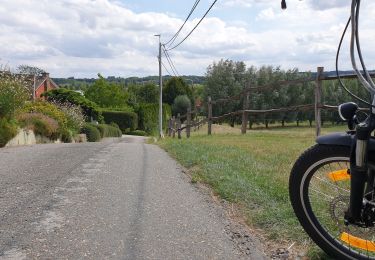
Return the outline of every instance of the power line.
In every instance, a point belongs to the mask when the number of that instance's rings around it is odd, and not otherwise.
[[[211,5],[204,15],[191,31],[189,33],[185,38],[173,47],[169,48],[167,51],[173,50],[174,49],[181,45],[193,32],[199,25],[207,15],[210,11],[217,1],[218,0],[215,0]]]
[[[169,75],[172,75],[164,64],[165,63],[161,62],[162,65],[165,69]]]
[[[165,53],[165,57],[166,57],[169,64],[172,70],[175,74],[175,76],[179,76],[179,74],[174,64],[167,51],[165,48],[165,46],[163,46],[163,52]]]
[[[187,17],[182,25],[172,38],[167,42],[166,41],[165,45],[172,45],[185,25],[188,20],[194,11],[198,4],[199,4],[200,0],[196,0],[192,8]]]

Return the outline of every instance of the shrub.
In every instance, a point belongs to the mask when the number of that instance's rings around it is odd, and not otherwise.
[[[172,108],[173,115],[177,115],[179,113],[182,115],[187,113],[188,108],[191,106],[191,102],[187,95],[180,95],[175,98],[174,101]]]
[[[81,107],[85,116],[87,120],[94,119],[92,120],[97,120],[98,122],[102,122],[103,120],[101,113],[97,104],[89,100],[79,93],[75,91],[66,89],[64,88],[60,88],[58,89],[51,90],[41,95],[46,97],[48,101],[56,101],[60,103],[67,103],[67,102]]]
[[[23,106],[26,101],[30,96],[29,90],[25,86],[25,80],[21,76],[17,76],[9,72],[0,72],[0,117],[5,117],[10,118],[14,115],[15,111]]]
[[[102,138],[109,137],[120,137],[122,136],[122,132],[118,127],[110,126],[112,125],[102,124],[98,124],[100,125],[95,125],[98,129],[100,133]]]
[[[74,135],[72,131],[68,129],[61,131],[61,141],[65,143],[71,143],[73,141],[74,137]]]
[[[24,127],[33,130],[35,134],[47,137],[53,139],[57,139],[59,135],[58,130],[59,126],[57,121],[54,119],[41,113],[26,113],[19,115],[17,118],[23,128]]]
[[[14,121],[8,121],[7,119],[3,118],[1,119],[0,120],[0,147],[4,147],[11,139],[17,135],[18,128]]]
[[[100,141],[101,137],[99,130],[93,124],[89,123],[85,123],[81,130],[81,134],[82,133],[86,134],[87,140],[89,142],[95,142]]]
[[[129,132],[126,134],[130,135],[141,136],[145,136],[148,134],[144,131],[140,130],[136,130],[134,131]]]
[[[75,105],[68,102],[63,103],[61,102],[53,101],[52,103],[62,111],[65,115],[67,119],[67,128],[74,134],[78,133],[79,131],[82,127],[85,122],[85,117],[80,106]]]
[[[116,123],[124,134],[127,128],[130,128],[132,131],[138,128],[138,117],[136,113],[127,111],[104,111],[103,109],[102,113],[104,120],[106,124]]]
[[[68,120],[64,112],[59,109],[56,105],[43,101],[35,101],[37,102],[33,102],[27,103],[21,112],[28,113],[40,113],[48,116],[53,119],[57,121],[59,126],[58,132],[61,134],[64,131],[68,129]]]
[[[139,121],[139,129],[144,131],[149,134],[157,133],[158,129],[159,105],[157,104],[140,104],[137,113],[138,111]],[[165,128],[167,124],[167,120],[171,117],[171,107],[167,104],[163,104],[163,128]]]

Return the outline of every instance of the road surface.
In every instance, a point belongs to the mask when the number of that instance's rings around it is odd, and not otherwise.
[[[256,248],[257,240],[245,235],[246,243],[237,240],[236,236],[243,238],[231,229],[231,225],[222,210],[211,202],[209,197],[192,185],[177,163],[156,145],[145,144],[141,137],[124,137],[120,139],[109,139],[100,143],[70,144],[52,144],[0,149],[0,259],[200,259],[265,259],[264,255]]]

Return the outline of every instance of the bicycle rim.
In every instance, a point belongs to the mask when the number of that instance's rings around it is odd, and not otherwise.
[[[321,160],[317,162],[308,169],[303,179],[300,191],[304,202],[303,204],[304,210],[309,219],[313,227],[325,242],[350,259],[355,255],[359,258],[375,259],[375,228],[363,228],[352,225],[347,226],[344,222],[344,215],[349,206],[350,190],[349,158],[341,157],[333,157]]]

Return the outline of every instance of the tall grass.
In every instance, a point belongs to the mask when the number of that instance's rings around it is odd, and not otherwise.
[[[283,129],[279,128],[271,130],[253,130],[244,135],[232,133],[226,134],[221,128],[220,133],[209,136],[203,132],[196,133],[189,139],[185,138],[181,140],[168,138],[160,142],[161,146],[186,167],[191,169],[193,181],[203,182],[211,186],[218,195],[227,200],[238,204],[242,209],[248,223],[264,230],[269,238],[281,241],[309,241],[295,217],[289,201],[288,186],[289,174],[294,162],[301,153],[310,146],[314,144],[314,129],[309,127],[290,127]],[[323,130],[323,133],[343,130],[343,127],[333,127]]]

